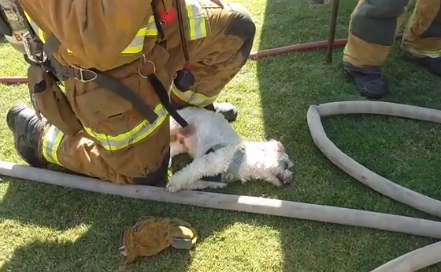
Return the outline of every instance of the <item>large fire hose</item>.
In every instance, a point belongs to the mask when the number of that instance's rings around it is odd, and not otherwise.
[[[176,193],[168,193],[163,188],[147,186],[127,185],[118,185],[96,179],[78,176],[0,161],[0,175],[2,175],[76,189],[119,196],[211,208],[271,215],[362,227],[390,231],[441,239],[441,222],[381,213],[336,207],[256,197],[211,193],[196,191],[183,191]],[[351,176],[377,192],[409,206],[435,216],[441,217],[441,201],[430,198],[398,185],[389,180],[378,175],[358,163],[339,150],[326,135],[321,122],[321,117],[343,114],[368,114],[387,115],[433,122],[441,123],[441,111],[413,106],[382,102],[356,101],[345,101],[328,103],[310,107],[307,113],[307,121],[313,141],[328,159]],[[370,272],[414,272],[437,263],[441,262],[441,241],[416,250],[394,259]],[[288,53],[328,48],[326,63],[332,62],[333,47],[343,47],[348,40],[342,39],[334,41],[336,20],[337,16],[339,1],[334,0],[331,22],[330,36],[328,41],[324,41],[300,44],[265,50],[251,54],[250,59],[255,60],[265,57]],[[0,83],[9,84],[27,83],[27,77],[0,77]],[[397,39],[402,37],[398,34]]]

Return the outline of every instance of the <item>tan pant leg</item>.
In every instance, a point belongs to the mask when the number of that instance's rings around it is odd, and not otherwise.
[[[424,57],[424,56],[435,57],[441,57],[441,0],[418,0],[405,32],[402,44],[402,49],[409,52],[414,55]]]
[[[395,41],[395,34],[403,22],[406,18],[406,12],[409,2],[408,0],[374,0],[368,1],[364,0],[360,0],[351,15],[349,27],[348,42],[344,49],[343,57],[343,61],[357,67],[379,67],[383,64],[390,52],[391,48]]]
[[[43,137],[42,150],[43,157],[49,162],[63,167],[76,172],[106,180],[118,181],[116,183],[130,183],[125,177],[118,177],[117,173],[106,164],[102,157],[99,156],[99,152],[94,141],[84,137],[82,133],[80,133],[73,137],[66,136],[54,126],[51,126],[47,131]]]
[[[44,158],[49,162],[66,168],[75,172],[119,184],[131,184],[139,182],[133,181],[135,177],[144,177],[146,169],[142,169],[135,166],[143,164],[137,160],[148,154],[149,146],[156,144],[151,142],[159,139],[151,138],[143,144],[142,142],[135,148],[126,149],[120,152],[109,152],[93,141],[85,136],[82,132],[73,137],[66,136],[54,126],[50,126],[46,131],[43,136],[41,151]],[[163,164],[168,164],[168,161],[164,161]],[[153,173],[159,174],[160,170]],[[159,156],[158,153],[153,155]],[[143,182],[141,178],[140,184]],[[167,168],[167,165],[162,166]]]
[[[202,2],[204,7],[207,12],[210,26],[210,34],[205,38],[192,42],[189,46],[190,62],[193,74],[195,78],[195,84],[191,89],[183,92],[178,91],[176,88],[172,88],[171,97],[178,104],[182,106],[190,105],[204,107],[212,103],[224,87],[240,70],[245,64],[250,54],[253,43],[255,32],[255,26],[248,12],[244,7],[234,4],[224,4],[224,8],[208,0]]]

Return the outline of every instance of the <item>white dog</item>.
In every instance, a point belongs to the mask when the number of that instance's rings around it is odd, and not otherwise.
[[[252,179],[268,181],[277,186],[288,185],[292,179],[292,172],[289,170],[293,165],[283,146],[279,141],[273,140],[261,142],[246,141],[241,138],[222,114],[196,107],[188,107],[177,111],[186,120],[189,126],[183,128],[171,117],[171,158],[182,153],[187,153],[194,159],[191,163],[171,176],[166,187],[166,191],[173,192],[181,190],[193,190],[209,188],[221,188],[232,182],[239,180],[245,182]]]

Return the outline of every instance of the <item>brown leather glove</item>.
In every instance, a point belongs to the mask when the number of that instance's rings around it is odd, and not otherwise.
[[[139,257],[147,257],[152,256],[171,246],[178,249],[191,249],[197,241],[197,231],[188,223],[182,220],[174,218],[143,217],[139,219],[137,223],[132,227],[126,227],[123,232],[120,241],[119,251],[126,263],[132,262]]]

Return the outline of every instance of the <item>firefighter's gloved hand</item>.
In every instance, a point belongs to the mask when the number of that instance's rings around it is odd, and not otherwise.
[[[178,249],[183,249],[190,250],[195,244],[198,238],[197,231],[188,223],[179,219],[173,218],[142,217],[133,227],[126,227],[123,232],[121,237],[119,251],[126,263],[132,262],[139,257],[147,257],[152,256],[171,246]]]

